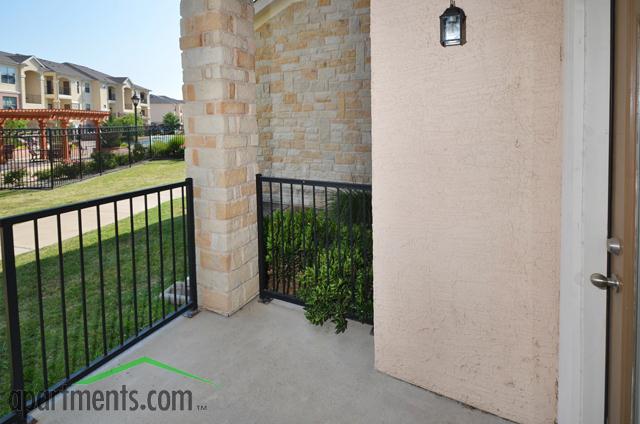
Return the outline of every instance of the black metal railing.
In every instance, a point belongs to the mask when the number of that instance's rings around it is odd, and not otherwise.
[[[191,179],[181,182],[0,219],[0,238],[2,253],[2,284],[0,314],[0,337],[9,343],[0,343],[0,424],[24,422],[28,413],[54,396],[183,313],[191,313],[197,308],[195,261],[193,186]]]
[[[373,316],[372,229],[371,198],[371,186],[367,185],[267,177],[256,175],[259,251],[260,296],[264,301],[273,298],[307,306],[324,293],[331,292],[334,297],[330,302],[339,302],[347,308],[347,316],[371,324]]]
[[[158,159],[184,159],[184,136],[181,128],[173,129],[160,126],[105,127],[97,128],[93,127],[36,129],[0,129],[0,189],[31,189],[50,188],[122,167],[129,167],[140,161]]]

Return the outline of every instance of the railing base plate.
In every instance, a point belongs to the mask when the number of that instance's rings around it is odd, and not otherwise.
[[[200,312],[200,310],[198,309],[194,310],[190,310],[186,312],[185,312],[183,316],[187,318],[192,318]]]

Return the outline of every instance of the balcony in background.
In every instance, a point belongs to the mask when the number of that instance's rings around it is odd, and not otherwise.
[[[33,104],[41,104],[42,102],[42,96],[40,95],[28,95],[30,94],[26,95],[26,103]]]

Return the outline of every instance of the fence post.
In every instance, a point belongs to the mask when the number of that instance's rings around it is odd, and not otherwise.
[[[83,151],[82,144],[84,136],[84,132],[82,128],[78,128],[77,130],[78,140],[79,162],[80,176],[80,180],[84,179],[83,178],[83,172],[82,157]]]
[[[97,127],[96,136],[96,146],[98,151],[98,155],[96,155],[97,161],[98,162],[99,174],[102,175],[103,168],[102,165],[103,160],[103,156],[101,148],[101,132],[99,126]]]
[[[53,132],[51,128],[47,128],[46,132],[47,134],[46,138],[49,144],[49,150],[48,154],[50,170],[50,188],[53,189],[54,187],[54,141],[52,135]]]
[[[2,262],[4,281],[5,317],[8,337],[9,357],[9,367],[11,374],[11,387],[10,406],[16,414],[21,422],[26,422],[26,405],[24,387],[24,382],[19,317],[18,295],[13,233],[12,223],[7,225],[0,225],[0,245],[2,252]]]
[[[267,294],[266,296],[267,284],[267,279],[265,259],[264,223],[263,204],[262,174],[256,174],[256,189],[257,211],[257,221],[258,243],[259,278],[259,293],[260,301],[264,303],[269,301]]]
[[[127,136],[128,150],[128,157],[129,167],[133,166],[132,165],[132,161],[131,142],[131,134],[129,134],[128,138]],[[135,136],[137,139],[137,127],[135,130]]]
[[[189,272],[189,283],[190,297],[192,304],[192,311],[197,311],[198,307],[197,278],[195,235],[195,222],[194,201],[193,178],[186,178],[187,212],[187,244],[189,263],[188,262]]]

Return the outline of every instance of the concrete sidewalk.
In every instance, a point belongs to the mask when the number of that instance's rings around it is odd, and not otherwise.
[[[15,225],[14,232],[15,254],[17,255],[35,250],[34,223],[31,221]],[[100,206],[100,218],[102,227],[115,223],[116,211],[119,220],[130,217],[130,204],[129,200],[117,201],[117,209],[113,203]],[[56,244],[58,239],[57,217],[55,216],[38,219],[39,244],[40,248]],[[78,212],[60,214],[61,239],[66,240],[79,235],[78,218]],[[97,207],[82,209],[82,226],[83,234],[97,229]],[[134,215],[145,211],[144,196],[132,199]],[[147,196],[148,209],[158,206],[158,194],[151,194]],[[170,202],[170,194],[168,190],[160,193],[160,203]],[[181,189],[173,189],[174,200],[181,198]]]

